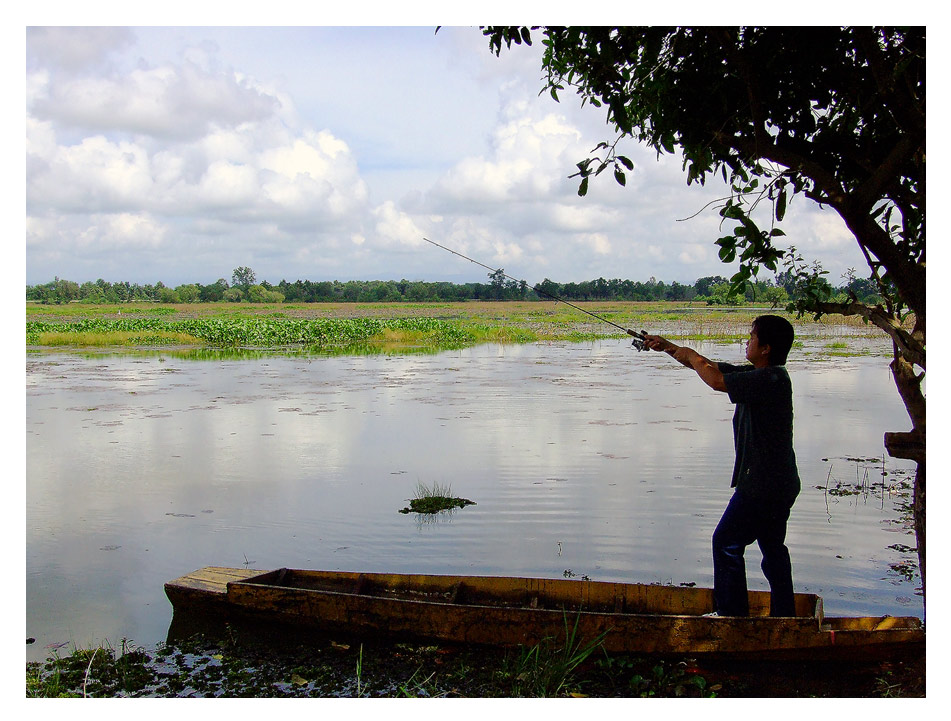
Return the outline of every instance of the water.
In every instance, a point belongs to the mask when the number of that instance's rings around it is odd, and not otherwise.
[[[29,353],[26,363],[26,634],[36,638],[27,659],[44,659],[52,645],[164,641],[171,616],[163,582],[206,565],[539,576],[711,585],[710,535],[730,496],[732,404],[663,354],[635,353],[624,340],[596,343],[487,346],[432,355],[186,360],[166,354],[82,356],[62,353]],[[882,458],[882,433],[909,427],[882,354],[837,359],[814,355],[808,344],[788,364],[795,388],[795,443],[804,488],[790,518],[788,538],[797,590],[823,595],[829,615],[923,615],[916,579],[907,580],[891,566],[914,561],[914,538],[900,520],[903,498],[887,489],[913,477],[910,462]],[[436,518],[401,513],[419,484],[436,483],[477,504]],[[741,361],[743,345],[699,347],[709,357]],[[750,587],[766,589],[755,545],[747,553]],[[836,486],[860,487],[856,495],[837,495]]]

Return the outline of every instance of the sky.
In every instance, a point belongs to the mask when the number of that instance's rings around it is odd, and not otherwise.
[[[719,179],[688,187],[679,155],[657,157],[655,151],[630,141],[622,150],[636,165],[622,189],[607,172],[591,184],[586,198],[577,196],[576,166],[600,141],[615,139],[603,112],[567,92],[557,104],[542,88],[540,42],[494,55],[475,24],[441,24],[438,13],[409,14],[413,24],[361,26],[359,22],[273,27],[267,21],[218,27],[202,16],[192,22],[98,26],[71,26],[72,13],[58,22],[28,23],[25,32],[25,276],[31,286],[55,279],[209,284],[242,266],[251,267],[259,281],[404,279],[487,283],[487,271],[422,241],[426,237],[533,284],[548,278],[560,282],[613,278],[689,283],[707,275],[731,276],[736,267],[719,262],[715,240],[724,233],[714,202],[727,193]],[[789,242],[808,260],[819,259],[836,285],[849,267],[865,275],[864,259],[839,217],[800,197],[792,201],[783,226]]]

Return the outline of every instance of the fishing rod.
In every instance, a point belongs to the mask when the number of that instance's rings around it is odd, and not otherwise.
[[[632,346],[639,351],[644,350],[644,343],[646,339],[646,331],[635,331],[624,327],[610,320],[570,302],[535,285],[532,287],[534,291],[591,316],[604,323],[619,329],[633,337]],[[504,273],[502,269],[493,268],[450,248],[424,237],[423,240],[437,247],[469,261],[494,273],[500,274],[504,277],[521,284],[528,285],[527,282]]]

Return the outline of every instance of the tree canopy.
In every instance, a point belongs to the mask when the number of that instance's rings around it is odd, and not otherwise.
[[[784,305],[798,291],[789,272],[748,284],[743,294],[730,295],[731,285],[723,276],[706,276],[689,285],[652,278],[644,281],[601,278],[578,282],[559,283],[548,279],[530,287],[527,282],[508,279],[501,269],[488,275],[489,283],[455,283],[399,280],[339,281],[282,280],[276,285],[263,281],[246,288],[231,287],[223,277],[211,284],[192,283],[169,287],[161,282],[143,285],[127,282],[112,283],[101,279],[82,283],[57,278],[52,282],[26,287],[26,300],[45,304],[78,303],[115,303],[141,301],[169,303],[238,302],[278,303],[347,302],[455,302],[471,300],[530,301],[548,300],[553,296],[575,301],[664,301],[705,302],[709,305],[738,304],[744,301],[766,303],[773,307]],[[877,292],[872,280],[849,276],[847,284],[830,290],[842,301],[853,295],[865,301],[876,301]]]

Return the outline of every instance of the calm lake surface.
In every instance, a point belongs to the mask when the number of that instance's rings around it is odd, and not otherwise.
[[[206,565],[564,577],[712,586],[710,536],[731,493],[733,405],[664,354],[633,352],[625,340],[577,344],[490,345],[430,355],[312,356],[193,360],[160,353],[142,355],[27,353],[26,362],[26,608],[27,660],[44,660],[53,645],[164,641],[171,617],[163,582]],[[795,392],[795,444],[804,488],[790,518],[788,539],[797,591],[821,594],[828,615],[923,615],[916,568],[915,539],[901,510],[909,501],[914,464],[883,457],[882,433],[910,427],[888,371],[887,344],[856,338],[848,346],[871,354],[831,357],[815,340],[792,352],[789,365]],[[477,504],[435,517],[401,513],[419,483],[446,485]],[[711,358],[741,362],[743,344],[694,346]],[[766,589],[755,545],[746,551],[750,588]]]

